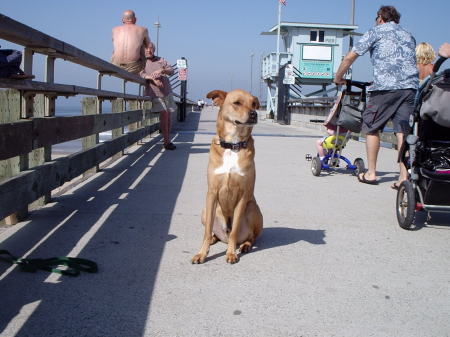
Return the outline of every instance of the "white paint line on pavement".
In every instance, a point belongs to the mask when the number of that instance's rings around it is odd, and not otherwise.
[[[75,246],[69,253],[67,256],[73,257],[77,257],[79,254],[86,246],[110,216],[113,212],[118,206],[118,204],[113,204],[103,213],[99,219],[90,229],[87,233],[85,233]],[[58,283],[61,275],[53,273],[43,282],[45,283]]]
[[[25,324],[29,318],[30,318],[41,302],[40,300],[24,305],[16,316],[10,321],[1,334],[3,336],[15,336],[19,334],[20,330]]]
[[[95,197],[93,196],[91,197],[88,199],[87,198],[87,202],[89,202],[95,199]]]
[[[75,210],[60,223],[55,227],[44,237],[35,245],[27,252],[22,256],[22,258],[26,258],[28,256],[38,247],[45,241],[55,232],[69,220],[79,211]],[[9,268],[1,275],[0,276],[0,281],[4,279],[17,265],[15,264]]]

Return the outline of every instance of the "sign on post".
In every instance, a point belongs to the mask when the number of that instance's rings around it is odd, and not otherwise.
[[[178,80],[182,81],[186,81],[187,79],[187,68],[180,68],[178,72]]]
[[[295,79],[294,68],[292,64],[286,64],[285,69],[284,79],[283,80],[283,84],[295,84]]]
[[[185,69],[187,68],[187,64],[186,59],[178,59],[177,62],[177,68],[180,69]]]

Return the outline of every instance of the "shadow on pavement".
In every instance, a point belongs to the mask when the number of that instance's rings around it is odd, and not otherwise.
[[[33,212],[27,224],[16,228],[14,233],[0,243],[0,249],[6,249],[16,256],[21,256],[31,250],[30,258],[44,258],[56,256],[77,256],[95,261],[100,266],[97,274],[82,274],[77,278],[49,276],[48,272],[40,271],[34,274],[20,272],[17,268],[9,272],[9,265],[0,261],[1,298],[0,335],[6,336],[140,336],[144,334],[157,273],[166,242],[175,239],[176,235],[168,234],[174,208],[184,180],[188,158],[192,152],[207,152],[209,149],[191,149],[194,134],[180,134],[175,140],[178,150],[161,152],[162,145],[154,138],[146,142],[136,151],[126,156],[117,164],[105,169],[88,183],[83,184],[70,193],[56,198],[54,204]],[[189,114],[184,128],[197,129],[200,114]]]
[[[302,229],[283,227],[268,227],[263,229],[262,235],[258,238],[255,244],[254,250],[259,251],[267,249],[294,244],[300,241],[304,241],[313,244],[326,244],[325,237],[326,237],[325,230],[314,230]]]

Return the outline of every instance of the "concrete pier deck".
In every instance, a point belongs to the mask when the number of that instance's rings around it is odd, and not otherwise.
[[[395,213],[396,192],[389,187],[397,176],[396,151],[382,148],[379,157],[380,184],[375,186],[359,183],[351,173],[341,170],[315,177],[310,173],[310,163],[304,159],[306,153],[314,154],[314,141],[322,135],[319,131],[292,126],[282,126],[263,119],[254,129],[257,175],[255,195],[264,216],[264,230],[252,252],[242,256],[238,264],[230,265],[225,262],[225,244],[212,245],[208,260],[203,265],[192,265],[189,260],[200,248],[203,230],[200,221],[206,190],[206,169],[211,138],[215,131],[216,108],[208,107],[200,113],[189,113],[187,123],[174,125],[175,151],[163,151],[159,137],[148,140],[120,160],[55,199],[53,203],[32,213],[30,220],[5,229],[0,234],[0,249],[31,257],[77,256],[97,261],[100,269],[98,274],[84,274],[75,278],[52,275],[42,271],[32,274],[24,273],[0,261],[0,337],[49,336],[113,336],[135,337],[142,336],[193,337],[336,336],[349,337],[378,336],[415,337],[450,336],[450,216],[437,214],[429,224],[424,224],[425,214],[418,214],[418,230],[406,231],[398,226]],[[351,140],[343,153],[351,159],[365,156],[364,144]]]

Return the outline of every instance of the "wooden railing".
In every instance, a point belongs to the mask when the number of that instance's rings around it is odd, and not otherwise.
[[[6,223],[14,223],[21,220],[27,213],[30,202],[41,205],[50,200],[52,191],[70,180],[87,172],[97,170],[100,164],[110,158],[118,158],[126,148],[160,129],[157,115],[150,113],[148,98],[141,95],[145,80],[140,77],[125,71],[110,63],[66,43],[0,14],[0,38],[23,46],[23,71],[33,74],[33,57],[35,53],[46,55],[45,74],[45,81],[17,80],[0,79],[0,87],[8,90],[0,90],[0,220],[6,218]],[[54,83],[55,61],[58,57],[98,72],[95,88]],[[59,96],[87,95],[82,102],[82,115],[69,117],[55,117],[55,101]],[[82,138],[82,151],[52,160],[52,145]],[[123,79],[123,92],[118,92],[102,90],[102,82],[104,74]],[[112,129],[112,139],[99,144],[99,133]],[[137,94],[126,93],[126,82],[138,83]],[[104,100],[111,100],[111,114],[102,114],[102,104]],[[127,126],[128,132],[122,133]]]
[[[330,110],[334,103],[336,97],[328,97],[310,98],[299,99],[291,102],[287,109],[290,116],[290,123],[310,128],[325,130],[323,123],[328,115]],[[382,142],[389,145],[394,148],[397,146],[397,140],[395,134],[392,132],[384,132],[379,135]],[[365,133],[352,133],[352,139],[357,140],[365,140]],[[387,127],[388,129],[392,127],[392,122],[388,122]]]

